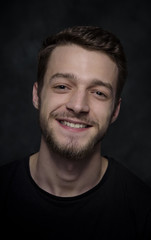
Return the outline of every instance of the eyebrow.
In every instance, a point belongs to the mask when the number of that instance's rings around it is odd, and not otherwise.
[[[55,74],[51,76],[50,81],[51,81],[58,78],[63,78],[75,81],[77,81],[79,78],[75,75],[71,73],[55,73]],[[107,82],[105,82],[100,79],[93,79],[91,85],[94,86],[103,86],[107,88],[111,91],[112,94],[113,92],[113,88],[111,84]]]
[[[63,78],[73,80],[77,80],[78,79],[74,74],[70,73],[55,73],[55,74],[51,76],[50,81],[51,81],[57,78]]]

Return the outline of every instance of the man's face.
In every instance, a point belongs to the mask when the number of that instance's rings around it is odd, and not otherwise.
[[[94,51],[88,51],[76,45],[68,45],[66,46],[60,46],[55,48],[52,53],[48,63],[44,79],[44,82],[39,101],[40,121],[43,137],[49,145],[50,150],[54,151],[64,157],[75,159],[85,157],[98,147],[109,126],[118,116],[120,102],[115,110],[115,98],[118,73],[118,69],[116,65],[106,54]],[[34,95],[36,95],[36,83],[34,87],[35,88]]]

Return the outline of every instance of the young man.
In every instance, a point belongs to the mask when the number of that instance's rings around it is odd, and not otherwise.
[[[42,134],[39,152],[21,161],[15,161],[2,167],[0,171],[1,211],[1,217],[3,221],[2,228],[8,230],[12,235],[21,239],[25,237],[41,237],[45,239],[111,239],[109,238],[124,240],[137,239],[151,239],[151,196],[150,189],[136,177],[114,160],[101,155],[101,142],[110,124],[115,121],[119,113],[121,101],[121,93],[126,77],[126,62],[124,52],[119,40],[112,34],[98,27],[86,26],[80,26],[67,29],[49,38],[44,42],[39,54],[38,79],[33,88],[33,103],[39,112],[40,125]]]

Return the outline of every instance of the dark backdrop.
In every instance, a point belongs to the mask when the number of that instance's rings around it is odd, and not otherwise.
[[[40,133],[37,118],[37,113],[32,104],[32,84],[36,81],[37,59],[37,53],[43,39],[49,35],[65,27],[76,25],[85,25],[89,24],[101,26],[114,33],[120,38],[125,50],[128,61],[129,74],[127,83],[123,92],[123,99],[122,106],[119,118],[111,127],[103,143],[103,153],[112,156],[125,165],[151,186],[151,111],[150,107],[151,97],[151,50],[150,46],[151,40],[151,21],[149,1],[128,0],[124,1],[86,0],[57,0],[53,1],[49,0],[21,1],[6,1],[1,1],[0,14],[0,81],[0,154],[1,152],[0,164],[2,164],[21,158],[38,150],[40,138]]]

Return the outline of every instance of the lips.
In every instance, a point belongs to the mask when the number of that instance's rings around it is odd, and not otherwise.
[[[91,127],[91,126],[85,123],[77,122],[70,120],[58,120],[60,124],[64,125],[62,126],[67,126],[67,127],[75,129],[79,129]]]
[[[81,128],[87,128],[88,126],[88,125],[76,123],[74,123],[66,121],[60,121],[60,123],[66,126],[73,128],[78,128],[76,129]]]

